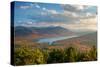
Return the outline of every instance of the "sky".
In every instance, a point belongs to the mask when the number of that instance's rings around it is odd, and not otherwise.
[[[18,26],[34,27],[42,27],[55,26],[59,26],[72,30],[90,30],[94,31],[97,30],[97,8],[96,6],[84,5],[79,5],[63,4],[57,4],[45,3],[29,2],[15,2],[14,9],[14,22],[15,24],[13,25]]]

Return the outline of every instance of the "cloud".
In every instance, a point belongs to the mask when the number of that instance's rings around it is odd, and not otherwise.
[[[60,14],[55,10],[47,10],[48,13],[53,14]]]
[[[35,4],[36,9],[37,8],[39,8],[41,7],[37,4]]]
[[[43,6],[42,10],[46,11],[46,8],[44,7]]]
[[[20,6],[21,9],[25,9],[32,8],[30,6]]]
[[[25,26],[40,26],[38,27],[44,26],[42,27],[47,26],[59,26],[70,29],[71,30],[84,30],[82,29],[87,30],[87,29],[90,30],[96,30],[96,26],[97,20],[96,21],[97,17],[96,19],[97,14],[96,13],[96,9],[93,9],[91,5],[91,8],[90,6],[82,5],[83,6],[79,5],[62,5],[58,6],[61,8],[60,9],[55,9],[57,8],[52,7],[52,9],[50,5],[44,6],[39,6],[41,5],[36,3],[34,4],[27,5],[21,6],[20,7],[21,9],[25,9],[32,8],[30,11],[30,12],[31,13],[27,13],[27,19],[32,20],[36,20],[34,21],[27,21],[25,20],[23,24],[19,24]],[[62,9],[62,11],[60,10],[61,9]],[[26,11],[28,12],[28,10]]]
[[[34,3],[30,3],[32,4],[24,5],[20,6],[21,9],[26,9],[34,7],[39,8],[41,8],[38,4]]]
[[[91,18],[89,19],[83,19],[85,20],[81,19],[78,23],[74,23],[70,22],[69,24],[67,23],[59,22],[55,23],[57,22],[52,23],[46,22],[36,23],[32,22],[34,23],[30,22],[26,22],[29,24],[24,24],[24,26],[28,26],[28,27],[32,26],[37,27],[42,27],[55,26],[59,26],[72,30],[76,31],[83,30],[87,30],[85,31],[91,30],[92,31],[97,30],[97,25],[96,21],[97,23],[97,18]]]
[[[47,13],[45,12],[41,12],[42,17],[43,16],[47,15]]]
[[[80,11],[84,10],[88,8],[88,6],[84,5],[62,5],[62,6],[64,9],[65,10],[72,12],[82,12]]]
[[[81,19],[95,17],[96,15],[96,10],[97,8],[93,6],[79,5],[61,5],[64,9],[64,15],[70,15],[68,16],[73,17],[77,19]],[[94,8],[95,8],[95,9],[94,10]]]
[[[75,21],[73,22],[69,21],[68,23],[66,22],[58,22],[60,21],[56,22],[50,22],[44,21],[38,22],[28,21],[22,24],[19,25],[30,27],[42,27],[55,26],[59,26],[69,29],[73,31],[74,29],[74,31],[78,31],[81,30],[79,31],[85,30],[86,31],[90,30],[93,31],[97,30],[97,17],[90,17],[92,18],[79,19],[79,21]]]
[[[80,22],[78,23],[70,24],[66,25],[66,27],[72,30],[97,30],[97,18],[96,17],[94,18],[89,18],[82,20],[84,19],[80,19]]]
[[[44,7],[43,6],[42,11],[38,12],[43,16],[49,16],[54,17],[52,16],[56,15],[60,13],[58,12],[57,11],[52,9],[48,9]]]
[[[30,25],[34,22],[29,22],[31,21],[27,22],[28,25]]]
[[[71,18],[75,18],[79,17],[79,14],[75,13],[76,12],[64,11],[63,15],[65,16],[69,16]]]

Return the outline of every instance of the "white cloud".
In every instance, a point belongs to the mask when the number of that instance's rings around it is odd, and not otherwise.
[[[45,11],[47,9],[44,7],[41,9]]]
[[[86,16],[91,16],[93,14],[89,13],[86,13]]]
[[[90,6],[82,5],[63,5],[61,6],[65,9],[64,10],[72,12],[79,12],[88,8]]]
[[[93,31],[97,30],[97,17],[94,18],[94,17],[90,18],[84,19],[79,19],[81,20],[73,23],[73,22],[66,23],[68,22],[65,23],[61,22],[52,22],[54,23],[46,22],[28,22],[25,24],[21,24],[24,26],[31,27],[29,26],[38,27],[42,27],[55,26],[59,26],[72,30],[77,31],[82,30],[80,31],[84,30],[82,31],[89,31],[87,30]],[[78,22],[78,23],[77,24],[77,22]]]
[[[34,5],[36,8],[40,8],[41,7],[37,4],[31,4],[29,5],[24,5],[20,6],[21,9],[25,9],[32,8]]]
[[[20,6],[21,9],[25,9],[32,8],[30,6]]]
[[[79,15],[75,13],[72,13],[72,16],[75,17],[79,17]]]
[[[82,6],[77,6],[78,11],[79,10],[82,10],[86,7]]]
[[[37,4],[35,4],[36,8],[40,8],[41,7]]]
[[[51,16],[54,16],[56,14],[60,14],[55,10],[53,10],[49,9],[51,10],[44,8],[41,9],[44,11],[41,11],[41,15],[46,15],[51,14]]]
[[[59,13],[55,10],[47,10],[48,13],[53,14],[57,14]]]
[[[96,17],[96,14],[95,13],[87,12],[83,13],[85,12],[81,12],[83,11],[76,13],[78,12],[73,12],[65,10],[64,9],[63,16],[66,16],[73,19],[79,19],[77,20],[89,18]]]
[[[27,22],[27,24],[31,25],[33,22]]]
[[[42,14],[43,16],[48,14],[45,12],[41,12],[41,16]]]
[[[74,18],[80,17],[79,16],[79,14],[75,13],[76,12],[64,11],[63,15],[68,16]]]
[[[81,10],[84,10],[88,8],[88,6],[82,5],[77,5],[75,6],[74,4],[75,9],[83,11]]]
[[[29,5],[33,7],[34,5],[36,8],[40,8],[40,7],[37,3],[33,3]]]
[[[72,17],[76,18],[81,19],[79,18],[84,18],[95,17],[97,15],[94,13],[87,10],[92,6],[82,5],[62,5],[62,6],[64,9],[64,14],[65,16],[69,16],[71,19],[71,17],[74,18]]]
[[[44,16],[45,14],[48,18],[48,14],[52,14],[50,16],[55,19],[62,19],[60,18],[68,19],[68,22],[67,20],[63,22],[62,21],[60,22],[56,21],[51,23],[47,21],[43,20],[45,21],[39,22],[28,22],[25,24],[23,25],[26,26],[34,26],[38,27],[39,25],[39,27],[44,26],[42,27],[51,26],[59,26],[67,28],[71,30],[97,30],[97,21],[96,14],[92,13],[88,11],[89,12],[83,12],[84,10],[89,8],[89,6],[79,6],[81,5],[73,6],[75,5],[71,6],[73,5],[67,6],[69,5],[64,5],[64,12],[60,13],[57,11],[52,9],[48,9],[44,7],[41,8],[37,3],[36,5],[35,3],[35,7],[38,8],[40,8],[43,10],[39,13]],[[29,6],[22,6],[20,7],[24,9],[31,8]],[[52,18],[51,20],[53,20]]]
[[[97,15],[92,13],[87,12],[86,15],[88,17],[95,17]]]
[[[65,26],[68,28],[74,30],[97,30],[97,18],[89,18],[87,19],[82,19],[81,18],[80,23],[69,24]]]

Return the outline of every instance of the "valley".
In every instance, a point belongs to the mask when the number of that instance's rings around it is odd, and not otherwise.
[[[61,49],[65,48],[72,47],[78,48],[78,50],[83,51],[81,52],[88,50],[90,50],[92,46],[98,46],[96,45],[97,43],[97,32],[93,32],[82,34],[84,33],[80,34],[78,32],[78,34],[75,32],[73,32],[69,30],[64,29],[64,28],[59,27],[55,27],[51,28],[53,27],[45,28],[47,27],[43,28],[37,28],[32,27],[31,29],[29,28],[19,27],[17,28],[19,29],[15,28],[15,44],[27,44],[27,46],[29,46],[33,48],[40,48],[45,49],[43,48],[53,49],[57,49],[61,48]],[[56,30],[60,30],[60,32],[58,31]],[[64,34],[61,33],[64,32]],[[38,29],[38,31],[36,30]],[[49,30],[51,31],[48,31]]]

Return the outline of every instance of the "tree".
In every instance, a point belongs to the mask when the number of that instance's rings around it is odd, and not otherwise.
[[[65,50],[58,48],[60,49],[51,49],[53,50],[46,49],[32,48],[31,48],[27,46],[20,46],[22,47],[15,48],[14,55],[14,65],[22,65],[37,64],[41,64],[52,63],[56,63],[69,62],[84,61],[90,61],[97,60],[97,49],[94,45],[89,51],[83,52],[79,52],[79,50],[78,50],[74,47],[70,47],[63,49]]]
[[[97,49],[94,45],[88,53],[88,56],[87,57],[90,61],[97,60]]]
[[[65,49],[64,53],[65,51],[64,57],[65,55],[64,60],[66,62],[73,62],[77,61],[78,57],[78,51],[74,48],[72,47],[70,47],[66,49]]]
[[[49,55],[49,51],[47,50],[43,50],[44,59],[44,63],[47,63]]]
[[[64,54],[62,50],[56,49],[52,49],[54,50],[50,51],[49,56],[47,62],[48,63],[59,63],[63,62],[64,58]]]
[[[33,61],[34,58],[33,53],[31,49],[24,47],[20,47],[22,48],[16,48],[14,54],[14,64],[17,65],[22,65],[29,64],[33,64],[34,60]]]
[[[34,59],[33,57],[34,61],[34,64],[44,64],[45,63],[45,59],[43,58],[45,58],[43,53],[42,50],[38,49],[34,49],[33,54]]]
[[[33,49],[26,47],[19,47],[21,48],[16,48],[14,54],[14,64],[17,65],[26,65],[29,64],[27,65],[34,64],[41,64],[45,63],[44,58],[43,52],[39,49]]]

